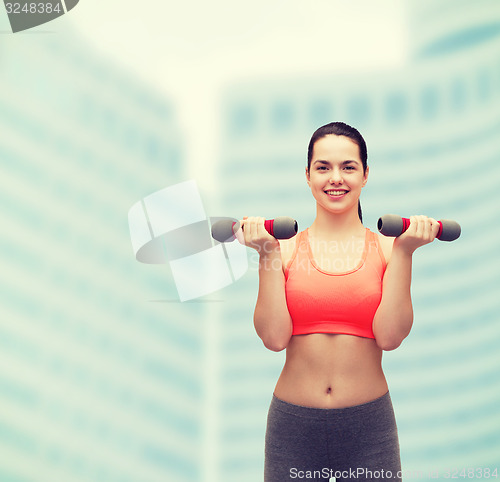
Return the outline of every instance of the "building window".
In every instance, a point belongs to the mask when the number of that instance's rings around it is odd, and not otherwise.
[[[389,124],[393,125],[401,123],[405,120],[408,114],[408,105],[407,96],[401,92],[391,92],[388,96],[386,101],[385,106],[386,119]]]
[[[318,99],[312,102],[309,109],[311,122],[313,128],[315,129],[334,121],[333,116],[333,107],[330,101]]]
[[[271,112],[271,125],[274,130],[279,132],[289,130],[292,126],[294,122],[294,114],[292,105],[290,103],[281,101],[273,105]]]
[[[348,118],[348,122],[356,126],[361,126],[365,125],[369,122],[370,116],[370,104],[369,100],[365,97],[354,97],[348,102],[347,111]]]
[[[490,73],[486,68],[482,68],[477,74],[477,92],[478,98],[481,103],[485,103],[491,98],[492,88],[492,83]]]
[[[251,135],[255,131],[257,119],[256,113],[254,107],[248,104],[236,106],[230,116],[231,121],[230,130],[231,133],[239,137]]]
[[[463,78],[455,78],[452,82],[450,88],[450,92],[451,110],[455,113],[463,112],[466,106],[467,100],[467,95],[466,86]]]
[[[437,116],[439,99],[437,89],[433,86],[427,86],[422,89],[420,96],[420,105],[422,117],[426,120],[430,120],[435,118]]]

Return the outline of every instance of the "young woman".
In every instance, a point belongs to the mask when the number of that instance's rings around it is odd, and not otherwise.
[[[368,177],[366,142],[357,130],[343,123],[337,122],[320,127],[313,135],[309,144],[306,178],[316,203],[316,218],[310,227],[288,240],[278,241],[265,230],[263,217],[245,217],[237,237],[242,243],[259,251],[259,289],[254,316],[255,330],[267,348],[274,351],[286,350],[286,361],[274,391],[268,415],[265,452],[265,482],[281,482],[289,480],[354,480],[363,481],[384,479],[401,480],[399,446],[396,423],[386,380],[381,365],[382,351],[396,349],[410,332],[413,317],[410,289],[412,254],[417,248],[434,240],[439,228],[437,221],[425,216],[412,216],[409,229],[397,238],[388,238],[374,233],[363,226],[359,197]]]

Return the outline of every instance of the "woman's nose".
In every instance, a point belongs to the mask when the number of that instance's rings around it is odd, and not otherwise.
[[[330,183],[338,183],[342,182],[342,178],[341,173],[339,169],[332,169],[330,175],[330,180],[329,178]]]

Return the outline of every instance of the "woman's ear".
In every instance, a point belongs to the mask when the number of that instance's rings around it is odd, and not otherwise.
[[[305,168],[306,180],[308,185],[310,188],[310,178],[309,169],[307,167]]]
[[[366,184],[368,179],[369,170],[369,168],[367,165],[364,175],[364,179],[363,181],[362,186],[363,188]]]

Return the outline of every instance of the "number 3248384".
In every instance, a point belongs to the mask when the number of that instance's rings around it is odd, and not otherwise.
[[[45,13],[49,14],[54,13],[62,13],[62,7],[59,1],[55,6],[51,3],[47,3],[25,2],[23,3],[19,2],[14,3],[5,3],[6,9],[8,14],[17,14],[15,13],[24,14],[37,14],[35,13],[41,14]]]

